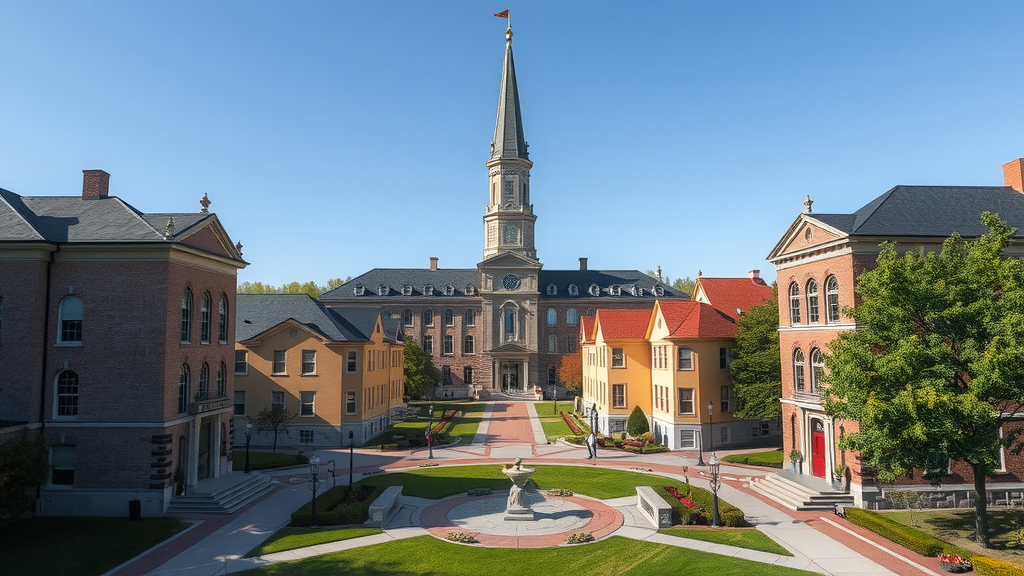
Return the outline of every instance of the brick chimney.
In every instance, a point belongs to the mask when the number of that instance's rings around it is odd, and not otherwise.
[[[588,258],[584,257],[580,257],[579,260],[579,270],[584,271],[588,270],[587,264]]]
[[[430,257],[430,270],[435,271],[438,269],[438,257]]]
[[[760,279],[759,272],[759,270],[752,270],[748,272],[750,279],[756,282],[756,281]]]
[[[1024,159],[1017,159],[1010,162],[1003,164],[1004,182],[1005,186],[1011,187],[1017,191],[1024,193]]]
[[[83,170],[83,185],[82,198],[87,200],[90,199],[102,199],[108,197],[110,175],[106,172],[102,170]]]

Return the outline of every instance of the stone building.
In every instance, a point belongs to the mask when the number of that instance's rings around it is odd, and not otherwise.
[[[170,503],[173,474],[180,469],[188,486],[229,473],[231,464],[231,394],[235,330],[233,319],[237,270],[245,266],[239,246],[232,243],[204,196],[200,212],[144,214],[109,192],[109,174],[101,170],[85,170],[81,196],[23,196],[0,189],[0,439],[42,433],[49,445],[51,474],[40,492],[39,512],[46,515],[126,515],[129,501],[139,500],[143,516],[163,513]]]

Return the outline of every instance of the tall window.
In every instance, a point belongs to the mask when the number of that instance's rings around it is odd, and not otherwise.
[[[807,282],[808,319],[810,323],[817,323],[819,320],[818,297],[818,289],[816,281],[812,279]]]
[[[279,405],[282,409],[285,408],[285,393],[282,391],[271,391],[271,408]]]
[[[198,386],[197,396],[197,400],[203,401],[208,399],[209,394],[210,369],[208,364],[204,362],[201,367]]]
[[[433,354],[433,342],[432,335],[425,335],[423,339],[423,349],[425,353],[429,354]]]
[[[180,367],[179,374],[178,409],[179,414],[186,414],[188,409],[190,390],[190,380],[191,376],[188,364],[184,364]]]
[[[70,486],[74,484],[75,452],[75,447],[66,445],[55,445],[51,447],[51,484],[56,485],[65,485]]]
[[[192,315],[193,301],[192,291],[186,288],[183,294],[181,308],[181,334],[180,340],[183,342],[191,342]]]
[[[423,311],[423,322],[424,326],[433,326],[433,313],[432,309],[427,309]]]
[[[454,345],[453,343],[454,339],[453,335],[449,334],[444,336],[443,345],[443,354],[447,355],[451,355],[455,352],[453,351]]]
[[[820,380],[824,370],[823,355],[820,349],[814,347],[810,354],[811,369],[810,392],[813,393],[818,393],[820,390]]]
[[[721,400],[720,408],[722,413],[728,413],[731,409],[731,386],[722,386],[720,390]]]
[[[304,375],[316,375],[316,350],[302,350],[302,362],[301,373]]]
[[[78,297],[70,295],[62,299],[59,308],[60,338],[59,342],[64,343],[80,343],[82,340],[82,333],[83,303]]]
[[[829,276],[826,280],[825,286],[826,292],[827,322],[839,322],[839,286],[838,281],[835,276]]]
[[[473,368],[468,366],[467,365],[464,369],[463,379],[465,384],[473,384]]]
[[[692,350],[684,348],[678,348],[677,370],[693,370],[693,355]]]
[[[304,391],[300,393],[300,411],[299,415],[305,417],[311,417],[315,415],[315,391]]]
[[[444,326],[454,326],[454,313],[452,309],[446,309],[444,312]]]
[[[612,408],[626,408],[625,391],[625,384],[612,384]]]
[[[224,398],[226,395],[226,366],[223,360],[220,364],[217,375],[216,386],[216,393],[218,398]]]
[[[729,363],[729,357],[728,348],[724,347],[720,347],[720,369],[728,369]]]
[[[405,309],[403,312],[403,326],[413,326],[413,321],[414,315],[412,309]]]
[[[679,414],[688,415],[694,414],[694,389],[690,388],[680,388],[676,391],[678,392]]]
[[[464,336],[463,350],[463,354],[475,354],[475,339],[473,335]]]
[[[475,310],[471,309],[467,309],[464,313],[464,321],[465,325],[470,326],[476,326],[476,314]]]
[[[502,313],[503,323],[503,342],[509,342],[517,340],[517,333],[518,325],[517,310],[514,306],[510,306],[503,309]]]
[[[247,374],[248,365],[247,362],[247,351],[243,350],[235,350],[234,374]]]
[[[548,353],[558,353],[558,339],[556,335],[552,334],[548,336]]]
[[[358,367],[357,356],[357,351],[347,351],[346,370],[347,373],[353,373],[357,372]]]
[[[566,312],[566,324],[570,326],[574,326],[578,325],[579,314],[576,308],[569,308]]]
[[[201,314],[200,339],[202,343],[209,343],[211,331],[211,299],[209,293],[204,292],[201,298]]]
[[[612,361],[611,368],[625,368],[625,359],[624,352],[623,348],[612,348]]]
[[[357,405],[356,402],[356,391],[347,391],[346,394],[346,414],[355,414]]]
[[[286,374],[286,350],[275,350],[273,353],[272,374],[282,375]]]
[[[557,311],[553,308],[549,308],[547,311],[547,325],[552,326],[557,325],[557,315],[558,317]]]
[[[794,381],[795,390],[798,392],[804,392],[805,388],[804,370],[805,362],[803,351],[798,349],[794,352],[793,359]]]
[[[790,284],[789,292],[790,298],[790,324],[798,324],[801,322],[800,307],[800,292],[799,287],[795,282]]]
[[[233,391],[233,415],[245,415],[245,391]]]
[[[222,295],[219,301],[218,314],[219,312],[218,333],[218,341],[222,343],[226,343],[228,338],[228,303],[226,295]]]
[[[56,415],[59,417],[76,417],[79,413],[78,409],[79,405],[79,379],[77,374],[72,371],[63,371],[58,375],[57,382],[57,406]]]

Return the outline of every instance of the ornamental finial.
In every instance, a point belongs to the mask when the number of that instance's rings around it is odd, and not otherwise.
[[[803,203],[806,208],[806,213],[812,213],[812,206],[814,202],[810,197],[808,194],[804,203]]]
[[[204,214],[208,213],[208,207],[212,202],[208,198],[208,196],[205,192],[204,195],[199,202],[202,208],[200,212]]]
[[[170,239],[174,234],[175,229],[175,225],[173,217],[169,217],[165,229],[164,235],[165,239]]]

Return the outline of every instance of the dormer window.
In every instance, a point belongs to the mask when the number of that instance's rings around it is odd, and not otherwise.
[[[432,296],[434,293],[434,287],[431,285],[426,285],[423,291],[424,295],[428,296]]]
[[[413,291],[413,287],[410,285],[404,285],[402,289],[402,294],[405,296],[411,296]]]
[[[454,296],[455,292],[455,290],[454,286],[449,284],[445,286],[444,293],[447,296]]]
[[[588,292],[592,296],[599,296],[601,291],[600,287],[596,284],[592,284],[589,288]]]
[[[664,289],[663,287],[659,285],[655,285],[652,290],[653,294],[658,297],[662,297],[664,294]]]
[[[476,290],[475,286],[471,284],[467,284],[465,288],[465,294],[468,295],[475,295]]]
[[[556,296],[558,291],[556,285],[552,283],[547,286],[546,292],[548,296]]]
[[[640,297],[644,296],[644,290],[643,288],[635,284],[631,286],[630,290],[632,295],[635,296],[640,296]]]
[[[611,285],[608,287],[608,291],[609,295],[617,296],[621,295],[621,287],[617,285]]]
[[[353,291],[355,296],[361,296],[365,295],[365,287],[362,285],[357,285],[353,287]]]
[[[380,284],[378,288],[378,295],[380,296],[384,296],[388,295],[390,290],[388,286],[384,284]]]
[[[569,296],[575,297],[578,296],[578,287],[574,284],[570,284],[568,287],[568,292]]]

